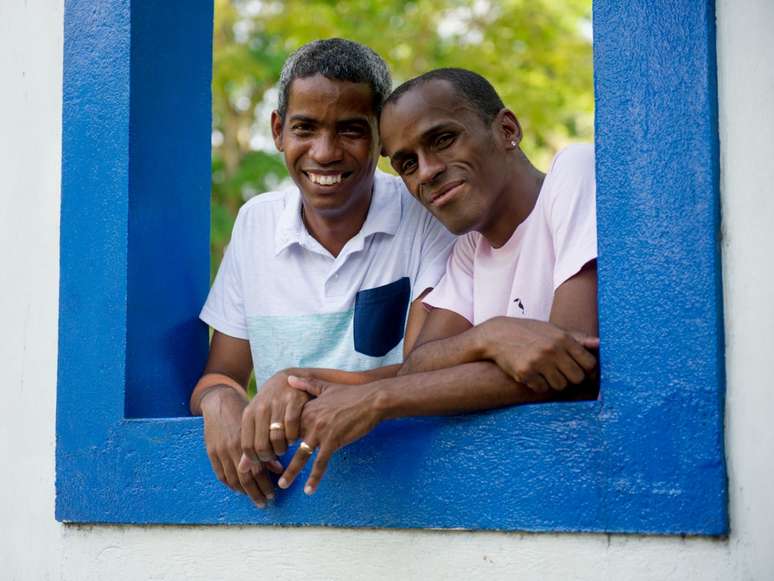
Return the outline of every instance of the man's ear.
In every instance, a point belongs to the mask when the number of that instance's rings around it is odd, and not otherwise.
[[[522,130],[519,121],[513,112],[507,108],[503,108],[497,115],[493,124],[495,130],[500,138],[501,138],[506,149],[514,149],[519,146],[522,139]]]
[[[278,110],[274,110],[271,114],[271,125],[272,135],[276,149],[280,152],[284,151],[283,150],[282,135],[283,123],[280,115]]]

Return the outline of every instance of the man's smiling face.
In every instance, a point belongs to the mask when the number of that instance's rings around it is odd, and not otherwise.
[[[492,124],[487,125],[473,105],[458,96],[448,81],[435,79],[412,88],[384,108],[380,124],[384,154],[389,156],[393,167],[402,178],[410,192],[453,233],[460,234],[484,228],[491,221],[495,198],[503,190],[502,149],[498,142],[499,136],[492,128]]]
[[[373,109],[373,93],[368,84],[334,80],[319,75],[295,79],[290,88],[287,111],[283,122],[276,111],[272,115],[272,131],[277,149],[283,153],[290,176],[301,190],[307,207],[325,214],[341,214],[371,193],[379,148],[376,118]]]

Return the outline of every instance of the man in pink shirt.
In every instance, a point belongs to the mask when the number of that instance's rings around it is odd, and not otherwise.
[[[594,156],[592,146],[572,146],[557,154],[547,175],[537,171],[518,146],[523,135],[518,120],[483,77],[463,69],[440,69],[415,78],[398,88],[386,102],[380,122],[383,150],[414,196],[452,232],[459,235],[444,278],[425,299],[429,313],[413,349],[397,376],[359,385],[334,384],[311,377],[289,379],[290,384],[317,397],[305,405],[301,421],[303,442],[280,480],[280,487],[288,487],[316,448],[320,448],[304,490],[313,494],[334,451],[366,434],[382,420],[406,416],[450,414],[553,399],[569,385],[579,385],[595,371],[596,359],[589,351],[598,345]]]

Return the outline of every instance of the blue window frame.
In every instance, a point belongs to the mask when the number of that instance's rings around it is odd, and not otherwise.
[[[723,445],[724,370],[720,265],[714,2],[595,1],[594,34],[602,377],[600,401],[523,406],[481,414],[387,422],[363,440],[338,453],[318,493],[311,500],[297,487],[280,496],[274,508],[261,512],[214,480],[202,446],[202,419],[187,417],[187,397],[207,355],[207,331],[196,319],[208,285],[210,83],[212,0],[149,2],[67,0],[65,19],[60,317],[57,431],[57,519],[71,522],[315,524],[374,527],[440,527],[540,531],[593,531],[722,535],[728,532],[727,491]]]

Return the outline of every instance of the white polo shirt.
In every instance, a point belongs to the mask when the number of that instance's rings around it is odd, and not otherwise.
[[[200,318],[221,333],[250,341],[258,387],[276,372],[287,367],[322,367],[358,371],[400,362],[408,304],[427,288],[434,287],[444,273],[445,265],[455,238],[410,195],[399,178],[377,171],[371,205],[364,225],[335,258],[307,232],[301,217],[301,195],[296,187],[286,191],[265,193],[250,200],[239,211],[228,246]]]

